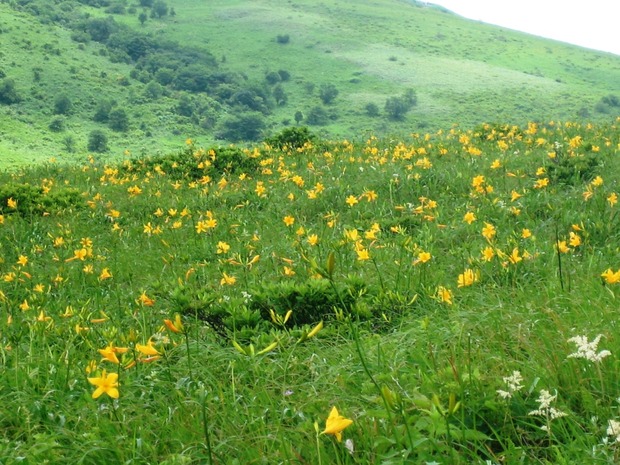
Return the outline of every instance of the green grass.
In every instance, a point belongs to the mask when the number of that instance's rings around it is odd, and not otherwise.
[[[617,120],[605,124],[483,125],[474,131],[456,129],[390,140],[371,137],[359,142],[317,140],[297,150],[280,151],[261,144],[244,149],[189,145],[165,156],[132,157],[115,164],[90,158],[77,164],[46,163],[0,175],[0,401],[0,462],[5,463],[307,463],[390,464],[419,463],[616,463],[618,454],[614,435],[608,434],[609,420],[618,421],[618,341],[616,325],[619,264],[617,203],[620,133]],[[602,335],[594,354],[606,349],[612,353],[598,362],[569,356],[578,350],[570,338],[581,335],[592,341]],[[342,432],[343,443],[323,432],[332,406],[353,423]],[[91,396],[104,372],[118,374],[118,399]],[[505,400],[498,393],[515,370],[522,375],[521,387]],[[557,397],[538,415],[541,390]],[[495,236],[482,237],[488,222],[495,227]],[[460,286],[468,269],[475,280]],[[184,328],[170,328],[177,314]],[[470,225],[464,220],[468,211],[477,217]]]
[[[249,83],[263,84],[267,71],[288,70],[292,79],[282,84],[289,98],[285,106],[274,106],[266,120],[265,137],[293,124],[297,110],[307,116],[312,107],[322,106],[317,92],[321,84],[332,83],[340,90],[335,102],[328,107],[336,116],[325,125],[313,129],[325,138],[344,139],[356,134],[404,135],[412,131],[432,131],[458,123],[466,129],[487,121],[524,125],[527,121],[575,120],[580,112],[586,120],[604,121],[618,113],[602,114],[594,108],[603,96],[617,94],[620,69],[617,57],[466,20],[434,7],[423,7],[416,3],[394,0],[367,3],[301,0],[292,3],[269,0],[212,2],[169,0],[177,15],[159,20],[149,19],[141,26],[136,13],[112,16],[116,22],[153,36],[209,50],[219,61],[220,70],[241,73]],[[5,124],[0,135],[1,167],[21,166],[54,158],[69,161],[82,158],[87,151],[88,134],[95,129],[107,130],[111,151],[98,157],[119,159],[126,150],[134,154],[167,153],[180,145],[187,136],[212,144],[218,128],[205,128],[174,110],[182,93],[173,90],[155,100],[145,97],[145,84],[129,77],[133,65],[111,62],[102,45],[92,41],[82,46],[71,39],[71,32],[58,24],[40,24],[39,18],[4,3],[0,5],[3,46],[0,69],[15,81],[24,101],[0,108]],[[375,103],[382,113],[386,98],[401,95],[407,89],[415,89],[419,102],[402,121],[392,121],[383,114],[377,117],[366,116],[365,105]],[[119,134],[92,120],[97,103],[102,96],[113,100],[129,113],[130,130]],[[64,132],[49,131],[54,100],[62,92],[72,97],[73,111],[66,118]],[[105,10],[67,1],[73,16],[109,17]],[[287,34],[291,39],[287,45],[278,44],[275,36]],[[35,83],[32,70],[41,69],[41,80]],[[65,138],[73,138],[74,150],[66,149]],[[231,109],[226,108],[218,113],[220,123]],[[314,92],[308,92],[308,84],[315,84]],[[36,0],[36,5],[45,5],[47,0]]]

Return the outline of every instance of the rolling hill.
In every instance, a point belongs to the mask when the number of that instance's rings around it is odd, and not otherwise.
[[[46,0],[0,3],[0,101],[4,90],[16,92],[17,101],[0,103],[0,166],[34,163],[53,157],[70,161],[100,149],[102,157],[175,151],[188,137],[219,144],[262,138],[294,124],[308,125],[323,137],[356,139],[372,134],[395,136],[450,128],[454,124],[472,128],[483,122],[521,124],[527,121],[572,120],[611,120],[620,112],[620,58],[465,19],[437,7],[405,0],[377,0],[372,2],[295,0],[219,1],[181,0],[131,2],[102,0],[65,1],[59,4]],[[105,148],[89,143],[94,130],[108,140]]]

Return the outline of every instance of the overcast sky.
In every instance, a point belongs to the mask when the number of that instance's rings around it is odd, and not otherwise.
[[[606,51],[620,55],[620,0],[428,0],[428,2],[440,5],[464,17],[489,23],[593,49]]]

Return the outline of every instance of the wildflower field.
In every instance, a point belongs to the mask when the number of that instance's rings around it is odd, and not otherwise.
[[[153,464],[408,464],[617,463],[620,458],[620,390],[618,321],[620,280],[620,118],[605,126],[551,122],[522,126],[483,125],[473,130],[453,129],[430,134],[412,134],[400,140],[321,141],[302,128],[289,129],[253,147],[204,147],[192,140],[177,153],[159,157],[126,157],[125,161],[104,163],[91,157],[76,167],[53,162],[0,175],[0,463]]]

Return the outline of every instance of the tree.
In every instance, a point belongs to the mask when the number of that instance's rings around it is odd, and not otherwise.
[[[143,11],[139,14],[138,18],[142,26],[143,25],[144,25],[148,18],[147,12]]]
[[[162,96],[164,89],[162,85],[155,81],[150,81],[145,87],[144,92],[147,97],[152,100],[156,100]]]
[[[324,107],[318,106],[314,106],[316,107],[311,108],[306,117],[307,123],[311,125],[318,125],[316,126],[326,125],[329,121],[329,116],[327,112]]]
[[[285,35],[277,35],[276,39],[277,43],[282,44],[288,44],[290,40],[290,36],[287,34],[283,34]]]
[[[274,87],[273,92],[273,96],[278,106],[285,106],[288,100],[288,97],[281,84],[278,84]]]
[[[107,100],[101,100],[97,105],[93,119],[96,122],[107,122],[109,118],[109,114],[112,109],[113,105],[111,101]]]
[[[265,77],[266,81],[271,85],[275,85],[277,83],[281,81],[281,77],[279,73],[274,71],[270,71],[272,72],[267,73]]]
[[[299,124],[304,118],[304,116],[302,112],[298,110],[298,111],[295,112],[294,118],[297,124]]]
[[[108,123],[109,127],[114,131],[123,132],[127,131],[129,127],[129,119],[127,114],[125,110],[120,108],[116,108],[109,112]]]
[[[89,151],[96,152],[100,153],[105,152],[109,149],[107,145],[108,141],[106,134],[101,130],[94,130],[89,134],[88,143],[87,147]]]
[[[60,132],[64,130],[65,128],[65,121],[63,117],[62,116],[58,116],[53,119],[52,120],[48,126],[49,129],[54,132]]]
[[[56,97],[54,104],[54,114],[62,115],[66,115],[70,113],[72,107],[72,103],[69,97],[65,94],[61,94]]]
[[[395,120],[402,120],[410,109],[417,104],[417,97],[415,93],[412,89],[408,89],[401,97],[391,97],[386,100],[385,107],[385,111],[389,118]]]
[[[265,127],[265,123],[261,114],[257,112],[245,112],[226,118],[221,124],[217,137],[233,142],[244,141],[254,141],[260,138]]]
[[[140,6],[149,8],[153,6],[153,0],[140,0]]]
[[[385,107],[385,111],[390,119],[396,120],[400,120],[404,119],[405,114],[409,111],[410,107],[406,100],[401,97],[390,97],[386,100]]]
[[[152,9],[152,13],[151,13],[153,17],[161,18],[167,15],[168,13],[168,8],[167,4],[163,1],[162,0],[158,0],[153,3]]]
[[[322,84],[319,90],[319,96],[322,102],[326,105],[332,103],[339,93],[338,89],[332,84]]]
[[[20,102],[22,99],[17,90],[13,79],[7,78],[0,81],[0,103],[7,104],[9,105]]]
[[[372,103],[369,103],[365,106],[366,114],[371,117],[375,117],[379,115],[379,108],[376,104]]]

